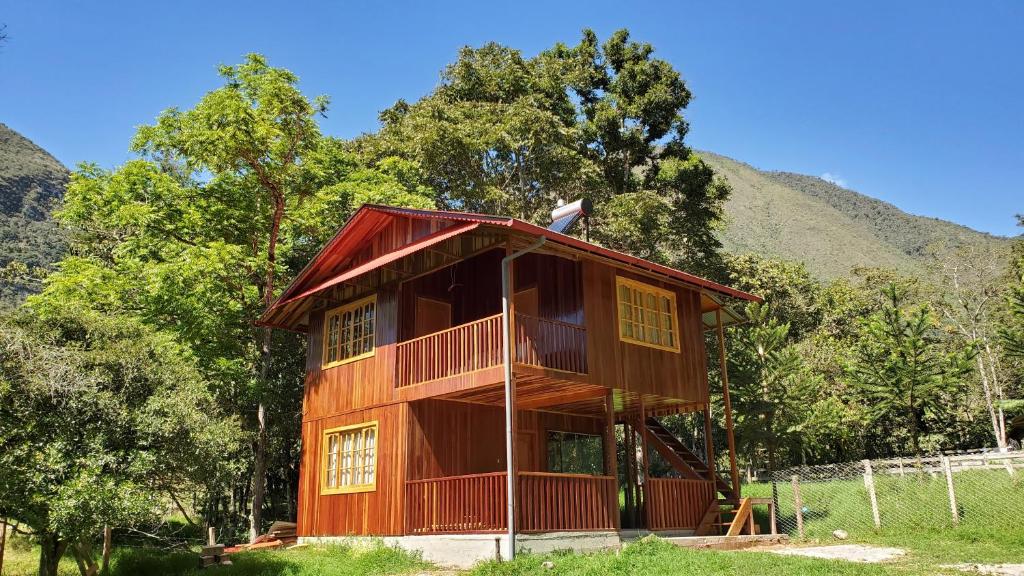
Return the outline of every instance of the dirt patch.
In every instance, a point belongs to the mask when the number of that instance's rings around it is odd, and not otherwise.
[[[766,548],[765,551],[782,555],[807,557],[865,563],[878,563],[890,561],[904,556],[907,552],[903,549],[851,544],[808,547],[798,547],[794,546]]]
[[[998,576],[1024,576],[1024,564],[957,564],[946,567],[965,572]]]

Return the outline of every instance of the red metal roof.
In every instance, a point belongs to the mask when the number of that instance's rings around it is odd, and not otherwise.
[[[261,323],[279,307],[306,297],[430,245],[468,231],[481,225],[502,226],[521,233],[536,237],[544,236],[548,241],[607,258],[637,268],[662,275],[727,296],[750,301],[762,301],[760,297],[675,269],[603,247],[514,218],[463,212],[416,209],[367,204],[359,208],[339,231],[297,276],[261,319]],[[330,277],[317,277],[317,272],[340,261],[359,248],[359,243],[390,220],[389,216],[396,216],[423,219],[437,219],[461,223],[409,244],[396,251]],[[315,282],[313,287],[303,288]]]

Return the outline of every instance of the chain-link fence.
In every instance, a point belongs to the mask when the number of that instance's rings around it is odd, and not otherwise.
[[[953,529],[967,531],[982,539],[989,535],[1024,533],[1024,452],[992,453],[878,460],[793,468],[769,474],[744,486],[743,496],[775,499],[778,531],[796,538],[824,539],[833,537],[836,531],[842,531],[855,538],[881,534],[906,535],[916,532]]]

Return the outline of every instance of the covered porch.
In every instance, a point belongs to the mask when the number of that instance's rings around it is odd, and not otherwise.
[[[514,458],[515,529],[517,533],[618,531],[623,530],[663,531],[683,535],[698,534],[709,509],[721,501],[735,501],[730,482],[715,471],[713,447],[689,445],[662,426],[657,414],[678,414],[683,407],[636,397],[607,389],[595,414],[593,401],[548,405],[542,410],[516,411]],[[499,404],[479,404],[458,400],[429,399],[411,403],[408,474],[405,486],[405,531],[406,535],[500,533],[508,531],[508,475],[505,456],[504,408]],[[689,406],[690,419],[701,420],[706,411],[700,406]],[[571,407],[585,409],[575,413],[552,411]],[[704,460],[711,453],[710,466]]]

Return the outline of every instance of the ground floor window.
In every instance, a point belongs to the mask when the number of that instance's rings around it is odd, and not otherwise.
[[[377,421],[325,430],[323,440],[321,494],[328,494],[370,491],[375,490],[376,478],[376,469]]]
[[[599,435],[557,431],[548,431],[547,436],[548,468],[549,472],[600,475],[604,472],[603,438]]]

